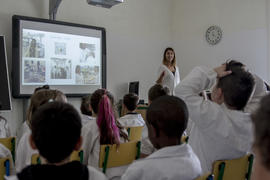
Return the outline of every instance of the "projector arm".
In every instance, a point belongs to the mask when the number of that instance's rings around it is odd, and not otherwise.
[[[62,1],[63,0],[50,0],[49,3],[49,14],[50,20],[55,20],[56,18],[57,11],[59,6]]]

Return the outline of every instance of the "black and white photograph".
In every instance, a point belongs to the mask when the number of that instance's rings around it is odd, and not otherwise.
[[[24,83],[44,83],[45,81],[45,73],[46,69],[45,65],[45,61],[37,60],[38,61],[32,60],[25,60],[24,63]]]
[[[53,79],[71,79],[71,64],[72,66],[71,60],[63,58],[51,58],[50,69],[50,78]]]

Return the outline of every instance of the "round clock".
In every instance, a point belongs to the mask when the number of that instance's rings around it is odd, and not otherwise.
[[[222,31],[220,27],[216,26],[210,26],[207,30],[205,35],[206,37],[207,42],[212,45],[215,45],[220,42],[220,41],[222,37]]]

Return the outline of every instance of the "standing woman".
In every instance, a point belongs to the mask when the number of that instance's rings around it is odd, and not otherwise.
[[[167,48],[166,48],[164,52],[162,65],[160,67],[158,71],[158,80],[155,82],[169,88],[171,96],[172,95],[174,95],[174,90],[176,86],[180,83],[180,76],[178,67],[176,66],[176,62],[175,53],[173,49],[174,48],[169,47]]]

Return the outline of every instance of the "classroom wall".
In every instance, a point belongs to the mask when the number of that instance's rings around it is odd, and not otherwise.
[[[128,82],[140,80],[140,98],[147,100],[147,92],[155,80],[158,67],[161,64],[163,49],[171,44],[172,25],[171,0],[125,0],[125,2],[110,9],[101,8],[88,5],[85,0],[63,0],[59,8],[57,16],[57,20],[96,26],[105,27],[107,32],[107,87],[119,100],[128,90]],[[43,18],[48,18],[48,1],[26,0],[0,0],[0,34],[6,35],[9,66],[11,68],[11,42],[12,38],[11,29],[11,19],[13,14],[38,17]],[[27,105],[27,103],[16,99],[12,99],[13,107],[12,112],[2,113],[8,120],[11,126],[12,133],[14,134],[21,124],[23,115],[23,104]],[[78,108],[80,103],[79,98],[71,98],[68,100]]]
[[[269,17],[268,10],[270,7],[267,0],[198,0],[173,0],[173,27],[173,41],[177,56],[180,73],[183,78],[194,66],[203,65],[211,67],[219,65],[229,58],[235,58],[240,60],[246,64],[251,70],[266,80],[270,80],[268,71],[269,67]],[[223,31],[223,37],[220,43],[214,46],[209,45],[205,39],[205,32],[210,25],[219,25]]]

